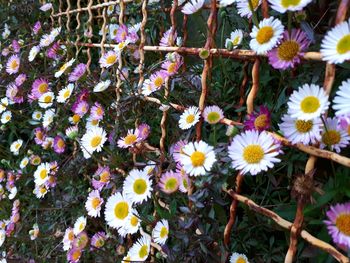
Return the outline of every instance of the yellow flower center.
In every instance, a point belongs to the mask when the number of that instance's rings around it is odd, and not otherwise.
[[[168,73],[174,73],[176,68],[176,63],[172,63],[170,64],[169,65],[167,71],[168,69]]]
[[[350,34],[348,34],[346,35],[340,39],[337,45],[337,52],[342,55],[343,54],[344,54],[350,51]]]
[[[143,179],[139,179],[135,180],[135,181],[133,185],[133,189],[135,193],[140,195],[145,193],[146,189],[147,189],[147,185],[145,180]]]
[[[47,191],[45,187],[41,187],[40,189],[40,193],[43,194],[45,194]]]
[[[240,40],[240,37],[238,36],[236,36],[232,41],[233,46],[239,45],[238,44]]]
[[[74,238],[74,234],[73,231],[70,231],[68,234],[68,238],[71,242]]]
[[[121,35],[121,36],[123,40],[126,36],[127,34],[124,30]]]
[[[104,244],[105,243],[103,239],[101,238],[97,240],[96,239],[95,247],[102,247]]]
[[[110,177],[110,174],[107,172],[103,172],[100,176],[100,181],[105,183],[109,181]]]
[[[57,143],[57,145],[59,148],[63,148],[65,145],[64,141],[61,139],[59,139]]]
[[[41,179],[45,179],[47,177],[47,173],[46,169],[43,169],[40,173],[40,177]]]
[[[142,259],[148,256],[148,246],[146,245],[144,245],[140,248],[139,253],[139,257]]]
[[[160,234],[160,238],[163,238],[167,236],[168,235],[168,231],[166,227],[163,226],[161,229]]]
[[[95,126],[99,123],[99,120],[92,120],[91,123],[94,127]]]
[[[178,182],[176,178],[169,178],[165,183],[164,185],[165,189],[165,190],[172,191],[176,190],[178,186]]]
[[[134,227],[136,227],[138,223],[138,218],[136,216],[132,216],[130,220],[130,224]]]
[[[63,95],[63,99],[64,97],[65,99],[69,97],[70,95],[70,91],[68,90],[66,90]]]
[[[85,224],[84,223],[80,223],[79,228],[80,232],[81,231],[85,228]]]
[[[259,44],[264,44],[270,41],[270,40],[273,36],[274,35],[274,31],[272,27],[270,26],[265,26],[261,28],[260,28],[257,34],[256,39]]]
[[[45,96],[44,99],[44,103],[51,103],[52,102],[52,98],[49,94],[48,96]]]
[[[334,130],[327,130],[322,136],[322,141],[325,145],[329,146],[334,145],[340,142],[341,138],[340,133],[338,131]]]
[[[67,63],[66,63],[62,66],[61,67],[59,70],[59,71],[64,72],[65,71],[67,67]]]
[[[80,120],[80,116],[76,114],[74,114],[72,118],[72,119],[74,123],[78,123]]]
[[[336,226],[339,230],[339,231],[348,236],[350,236],[350,214],[342,214],[338,216],[336,220]]]
[[[121,49],[123,49],[125,46],[125,42],[122,42],[118,44],[118,48]]]
[[[75,262],[76,261],[80,258],[81,254],[81,251],[79,249],[75,250],[72,254],[72,258]]]
[[[6,115],[5,118],[8,122],[9,121],[11,117],[10,115]]]
[[[295,128],[296,128],[298,132],[302,133],[306,133],[310,131],[312,129],[313,125],[313,121],[311,120],[306,121],[302,120],[297,120],[295,123]]]
[[[203,165],[205,161],[205,155],[204,153],[199,151],[194,151],[196,152],[193,152],[190,158],[193,166],[196,167],[203,166]]]
[[[16,60],[12,60],[12,62],[10,64],[10,68],[13,70],[17,69],[17,68],[19,65]]]
[[[42,83],[38,86],[38,90],[40,93],[44,93],[47,92],[48,88],[48,84],[46,83]]]
[[[193,122],[195,119],[195,115],[193,114],[189,114],[186,118],[186,122],[189,124]]]
[[[259,0],[251,0],[251,5],[252,3],[253,10],[256,10],[259,4]],[[249,2],[248,3],[250,11],[252,11],[250,7]]]
[[[114,64],[116,61],[117,60],[117,56],[114,54],[109,55],[106,59],[106,63],[109,64]]]
[[[41,114],[39,113],[38,113],[35,115],[37,119],[40,119],[41,118]]]
[[[94,136],[91,140],[90,144],[91,146],[91,147],[95,148],[99,146],[102,140],[102,137],[100,136]]]
[[[236,260],[236,263],[246,263],[246,260],[244,258],[240,257]]]
[[[98,209],[96,208],[100,205],[101,201],[100,198],[96,197],[94,197],[91,202],[91,205],[93,209]]]
[[[302,1],[300,0],[282,0],[281,3],[281,4],[284,8],[288,8],[290,6],[296,6]]]
[[[119,219],[122,220],[126,218],[128,216],[129,212],[129,206],[127,202],[123,201],[115,205],[114,212],[115,216]]]
[[[99,106],[96,111],[96,114],[100,116],[103,114],[103,111]]]
[[[306,96],[301,102],[301,110],[305,113],[312,113],[316,112],[319,108],[320,106],[320,102],[318,98],[314,96]]]
[[[297,56],[300,49],[300,47],[298,43],[296,41],[292,40],[287,40],[289,41],[285,41],[278,47],[277,54],[280,60],[286,61],[290,61],[294,59]]]
[[[214,124],[218,122],[219,121],[221,116],[220,115],[218,112],[210,112],[207,117],[208,121],[210,124]]]
[[[133,134],[130,134],[126,136],[124,140],[125,144],[128,145],[132,145],[137,140],[137,136]]]
[[[188,189],[186,188],[188,188],[188,183],[186,179],[184,177],[183,180],[182,180],[184,188]]]
[[[154,85],[158,88],[160,88],[162,86],[163,82],[164,82],[162,77],[158,76],[154,81]]]
[[[246,148],[243,151],[243,159],[249,164],[256,164],[260,162],[263,158],[264,156],[264,152],[263,148],[260,145],[254,144],[244,147]]]
[[[254,127],[259,130],[259,129],[263,129],[267,125],[268,119],[268,118],[266,114],[262,114],[257,117],[256,118],[254,121]]]

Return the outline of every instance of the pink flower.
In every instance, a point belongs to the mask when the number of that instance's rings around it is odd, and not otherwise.
[[[38,21],[34,24],[33,29],[34,36],[35,34],[36,36],[41,28],[41,23],[42,22]]]
[[[128,132],[127,136],[123,137],[120,138],[117,143],[118,147],[123,148],[127,148],[132,146],[141,140],[140,134],[138,129],[132,130],[134,129],[129,129]]]
[[[180,155],[182,152],[183,147],[189,142],[186,140],[180,140],[177,142],[172,146],[170,151],[173,157],[173,158],[177,163],[180,162]]]
[[[102,120],[104,115],[104,110],[101,104],[97,102],[95,102],[94,106],[92,106],[90,111],[92,119],[95,120]]]
[[[87,68],[86,64],[82,63],[79,63],[70,74],[68,80],[71,82],[75,82],[79,80],[85,73]]]
[[[169,76],[165,70],[161,70],[151,75],[150,80],[150,84],[152,89],[157,90],[158,90],[164,85],[165,81],[165,79]]]
[[[67,258],[68,262],[74,263],[79,262],[80,256],[81,258],[82,250],[77,248],[73,248],[70,250],[69,251],[67,255]]]
[[[283,39],[279,46],[275,48],[268,53],[269,64],[276,69],[280,69],[284,70],[291,67],[292,69],[296,65],[300,63],[300,60],[304,53],[311,43],[304,32],[299,29],[292,29],[290,37],[287,29],[283,34]]]
[[[94,188],[100,191],[106,186],[109,184],[111,177],[110,168],[106,166],[101,166],[103,167],[99,167],[95,173],[92,180],[92,184]]]
[[[26,74],[22,74],[24,73],[20,74],[16,77],[15,82],[18,87],[22,85],[26,80],[27,78]]]
[[[126,25],[123,24],[119,26],[117,30],[115,41],[118,43],[124,42],[127,38],[128,34],[128,29]]]
[[[139,137],[143,140],[147,139],[150,133],[150,126],[147,124],[143,123],[139,125],[137,129],[138,129],[139,135]]]
[[[258,113],[256,112],[253,113],[248,115],[248,121],[247,119],[244,123],[244,128],[247,130],[254,130],[261,131],[266,130],[270,128],[271,120],[270,113],[267,107],[263,106],[260,106],[260,110]]]
[[[45,131],[41,128],[39,127],[34,130],[34,134],[35,138],[34,139],[36,143],[36,144],[41,145],[42,145],[46,138],[46,136]]]
[[[55,152],[59,154],[63,153],[65,150],[65,142],[61,136],[57,135],[54,139],[54,145],[53,147]]]
[[[17,40],[13,40],[12,43],[12,47],[15,53],[19,53],[20,49],[20,46]]]
[[[158,184],[162,191],[168,194],[169,194],[176,192],[179,188],[181,179],[179,175],[180,174],[175,173],[172,171],[168,171],[164,173],[163,173]]]
[[[14,74],[16,74],[19,70],[20,64],[20,60],[18,56],[19,55],[12,55],[8,60],[6,64],[6,72],[11,75]]]
[[[327,225],[328,233],[332,236],[333,242],[339,245],[345,245],[349,250],[350,246],[350,202],[340,204],[336,204],[335,206],[331,206],[327,213],[328,220],[323,221]]]
[[[172,28],[171,28],[167,30],[164,34],[160,41],[160,44],[158,45],[167,47],[171,46],[171,42],[170,35],[171,37]],[[175,30],[173,38],[173,41],[174,43],[177,37],[177,33]]]
[[[181,56],[176,53],[175,52],[175,57],[171,60],[167,60],[161,65],[162,69],[164,69],[169,76],[172,76],[176,74],[183,63],[183,59],[182,56]]]
[[[51,91],[50,87],[49,89],[49,84],[47,80],[39,78],[40,79],[37,79],[33,82],[31,91],[31,95],[30,95],[33,100],[39,99],[44,93]]]
[[[94,250],[94,248],[100,248],[104,246],[106,239],[107,241],[107,236],[105,232],[101,231],[94,234],[91,239],[91,249],[89,250]]]
[[[73,112],[81,117],[82,117],[87,113],[89,109],[89,105],[87,101],[83,100],[78,100],[80,101],[77,101],[73,104],[72,109]]]

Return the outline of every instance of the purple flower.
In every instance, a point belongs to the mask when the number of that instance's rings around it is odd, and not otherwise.
[[[35,127],[34,134],[35,138],[34,139],[36,143],[36,144],[41,145],[45,141],[46,137],[45,131],[42,128],[38,127],[36,129]]]
[[[180,155],[182,152],[183,147],[189,142],[186,140],[180,140],[177,142],[171,147],[170,152],[172,155],[176,163],[180,162]]]
[[[22,73],[23,74],[20,74],[16,77],[15,82],[18,87],[22,85],[26,80],[27,78],[26,74]]]
[[[81,256],[82,252],[82,250],[77,248],[73,248],[70,250],[69,251],[67,255],[67,261],[70,262],[74,263],[78,262]]]
[[[350,202],[340,204],[336,204],[335,206],[331,206],[327,213],[328,220],[323,221],[327,226],[328,231],[332,238],[334,242],[339,245],[345,245],[349,250],[350,246]]]
[[[53,144],[54,150],[55,152],[60,154],[64,152],[65,150],[65,142],[61,136],[57,135],[54,139],[54,146]]]
[[[269,64],[276,69],[280,69],[284,70],[290,67],[293,68],[295,65],[300,63],[300,59],[304,54],[304,53],[309,46],[310,45],[310,41],[302,30],[292,29],[290,37],[287,29],[283,34],[283,39],[279,46],[275,48],[268,53]]]
[[[127,26],[126,26],[123,24],[118,27],[116,36],[115,41],[118,43],[124,42],[127,38],[128,34],[128,30]]]
[[[19,53],[20,51],[20,46],[17,40],[13,40],[12,43],[12,47],[15,53]]]
[[[102,231],[101,231],[94,234],[91,239],[91,250],[94,250],[94,248],[99,248],[103,247],[107,238],[106,233]]]
[[[87,113],[89,109],[89,105],[87,101],[83,100],[78,100],[73,104],[72,109],[73,112],[81,117],[82,117]]]
[[[160,41],[160,44],[158,45],[167,47],[171,46],[171,42],[170,39],[172,28],[171,28],[167,30],[164,34]],[[177,37],[177,33],[175,30],[173,38],[173,41],[174,43]]]
[[[95,189],[100,191],[104,188],[103,187],[108,185],[110,181],[111,177],[110,168],[106,166],[103,166],[98,168],[94,175],[94,177],[92,180],[92,184],[94,188]]]
[[[60,48],[59,44],[57,43],[59,42],[55,42],[46,52],[46,56],[49,58],[54,59],[58,59],[60,58],[58,54],[58,52]]]
[[[104,110],[101,104],[97,102],[95,102],[94,106],[92,106],[90,111],[92,119],[95,120],[101,120],[103,119],[104,111]]]
[[[33,100],[38,99],[45,93],[51,91],[49,87],[48,81],[46,79],[42,79],[41,78],[37,79],[33,82],[31,91],[31,95],[30,95]]]
[[[41,23],[42,22],[38,21],[34,24],[33,29],[34,36],[35,34],[36,36],[41,28]]]
[[[147,139],[150,133],[150,129],[151,130],[149,125],[144,123],[140,124],[137,128],[139,132],[139,137],[143,140]]]
[[[86,64],[82,63],[79,63],[70,74],[68,80],[71,82],[75,82],[79,80],[85,73],[87,68]]]
[[[7,48],[4,48],[1,53],[2,55],[2,56],[6,57],[10,52],[11,51]]]
[[[11,75],[14,74],[15,74],[19,71],[20,63],[20,57],[19,59],[18,55],[12,55],[8,60],[6,64],[6,72]]]
[[[266,130],[270,128],[271,120],[270,113],[267,107],[263,106],[260,106],[260,108],[259,112],[255,112],[251,114],[248,115],[248,121],[247,119],[244,123],[244,126],[245,130],[254,130],[261,131]]]

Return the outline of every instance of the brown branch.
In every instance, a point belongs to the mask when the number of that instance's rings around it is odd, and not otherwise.
[[[292,229],[292,223],[284,219],[274,212],[270,210],[260,206],[250,199],[236,193],[232,190],[225,191],[233,198],[240,202],[245,204],[252,210],[258,213],[270,218],[274,221],[281,227],[288,230]],[[334,257],[338,261],[344,263],[350,263],[349,259],[340,252],[335,248],[329,244],[313,236],[305,230],[301,230],[300,234],[303,239],[312,245],[328,253]]]

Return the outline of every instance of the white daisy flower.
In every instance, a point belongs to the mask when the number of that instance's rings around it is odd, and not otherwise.
[[[330,63],[338,64],[350,59],[350,18],[349,20],[341,23],[337,25],[332,29],[328,31],[322,41],[320,51],[322,55],[322,59]]]
[[[65,131],[66,136],[71,139],[75,139],[78,134],[78,126],[72,126],[68,127]]]
[[[160,245],[164,245],[169,235],[169,225],[167,220],[163,219],[160,221],[158,221],[154,228],[152,232],[152,237],[154,241]]]
[[[265,54],[276,46],[279,42],[282,37],[284,31],[284,27],[279,19],[272,17],[266,18],[259,22],[259,27],[254,26],[250,35],[252,38],[250,42],[250,48],[260,55]]]
[[[43,4],[39,9],[44,12],[45,12],[53,8],[52,3],[45,3],[47,4]]]
[[[107,13],[109,17],[112,13],[113,14],[115,6],[113,5],[109,5],[107,9]]]
[[[43,185],[49,178],[49,176],[51,169],[50,163],[46,162],[44,163],[42,163],[39,165],[34,173],[34,180],[35,184],[39,186],[39,185]]]
[[[184,111],[180,117],[179,122],[179,127],[184,130],[187,129],[191,128],[193,126],[199,121],[200,117],[200,113],[199,108],[195,106],[192,106],[190,107]]]
[[[2,34],[2,38],[5,39],[7,39],[11,33],[11,32],[8,25],[6,24],[8,23],[5,23],[4,30]]]
[[[245,17],[250,18],[252,15],[252,9],[250,8],[249,1],[247,0],[239,0],[235,3],[237,3],[237,10],[238,14],[242,17]],[[252,5],[254,12],[257,10],[261,3],[261,0],[251,0]]]
[[[129,174],[125,179],[123,185],[123,192],[128,199],[133,203],[141,203],[151,197],[152,187],[152,181],[149,177],[147,173],[142,170],[134,169],[129,172]]]
[[[0,102],[0,113],[4,112],[9,104],[9,101],[7,97],[5,97],[1,99]]]
[[[225,7],[232,4],[233,3],[239,1],[237,0],[219,0],[219,3],[220,7]]]
[[[55,116],[55,110],[53,109],[49,109],[47,110],[46,110],[42,119],[42,123],[44,128],[48,128],[53,121],[53,120]]]
[[[206,171],[210,171],[213,165],[216,161],[216,157],[215,155],[214,148],[203,141],[191,143],[191,142],[187,144],[182,148],[182,152],[180,152],[180,161],[183,167],[187,174],[195,176],[201,175],[205,175]]]
[[[73,228],[70,227],[66,229],[63,239],[63,249],[64,251],[68,251],[72,246],[72,242],[74,241],[74,233]]]
[[[144,235],[136,241],[132,246],[130,249],[128,254],[136,261],[144,261],[149,257],[151,238],[148,236]]]
[[[243,37],[243,31],[239,29],[234,30],[236,31],[231,32],[230,37],[231,38],[227,38],[225,42],[225,48],[228,49],[236,48],[241,44]]]
[[[43,117],[43,115],[41,111],[34,111],[32,114],[32,119],[35,120],[40,121]]]
[[[244,254],[240,254],[235,252],[231,255],[229,263],[249,263],[248,259]]]
[[[2,246],[6,238],[6,233],[5,229],[0,229],[0,248]]]
[[[12,113],[10,111],[6,111],[2,114],[1,119],[1,123],[5,124],[11,120],[12,118]]]
[[[120,53],[115,51],[116,50],[111,50],[107,52],[100,58],[99,63],[101,68],[108,68],[112,66],[113,65],[118,62],[118,59],[120,55]]]
[[[117,24],[110,24],[109,27],[109,36],[110,40],[114,40],[116,38],[118,31],[119,25]]]
[[[203,116],[204,120],[210,124],[215,124],[219,122],[220,120],[224,118],[223,112],[218,106],[214,105],[215,106],[209,106],[205,107],[205,108],[203,112]]]
[[[284,13],[288,11],[300,11],[309,4],[313,0],[269,0],[269,1],[271,8],[275,10],[280,13]]]
[[[29,158],[28,157],[24,157],[21,161],[20,164],[20,168],[23,169],[27,166],[29,162]]]
[[[322,120],[319,118],[308,120],[299,120],[295,118],[291,118],[288,113],[282,117],[282,122],[279,126],[285,137],[294,144],[301,143],[306,145],[310,144],[314,144],[321,140]]]
[[[298,91],[294,91],[290,97],[288,104],[288,113],[292,118],[296,118],[302,120],[310,120],[318,117],[327,111],[329,105],[328,96],[323,89],[317,85],[311,84],[312,85],[305,84],[301,87],[299,87]]]
[[[40,51],[40,46],[33,46],[29,52],[28,61],[31,62],[32,62]]]
[[[103,145],[106,141],[107,140],[106,133],[101,127],[92,127],[85,133],[81,139],[81,148],[86,159],[90,158],[92,153],[96,151],[99,152],[102,150]]]
[[[328,148],[332,151],[335,150],[338,154],[341,150],[341,148],[345,148],[349,144],[350,138],[350,137],[345,130],[341,129],[338,125],[338,119],[336,118],[327,118],[325,122],[326,127],[324,127],[321,135],[320,148]]]
[[[44,108],[48,108],[52,106],[55,96],[53,92],[47,92],[43,94],[39,97],[38,103],[40,107],[46,109]]]
[[[51,35],[49,34],[45,34],[41,37],[39,45],[41,47],[47,47],[53,43],[55,38]]]
[[[100,82],[94,87],[93,92],[101,92],[105,90],[110,86],[111,82],[110,80],[105,80],[107,81],[102,81]]]
[[[70,83],[66,86],[66,87],[60,90],[58,94],[57,101],[59,103],[65,103],[70,97],[72,93],[74,88],[74,84]]]
[[[124,237],[128,234],[133,234],[137,232],[140,228],[140,225],[141,221],[137,212],[135,211],[137,210],[133,210],[133,214],[129,217],[124,226],[118,229],[118,234],[123,237]]]
[[[19,150],[23,144],[23,140],[21,139],[19,139],[15,141],[11,144],[10,149],[10,150],[14,155],[18,155],[19,154]]]
[[[55,78],[59,78],[68,68],[72,66],[75,61],[75,59],[72,59],[70,60],[61,66],[61,68],[54,74]]]
[[[48,190],[46,186],[44,185],[36,185],[34,190],[33,192],[36,196],[36,197],[40,199],[44,197],[47,194]]]
[[[50,35],[54,38],[55,38],[59,35],[61,31],[61,27],[59,27],[52,29],[52,31],[50,33]]]
[[[260,133],[254,130],[249,130],[234,137],[232,142],[228,148],[229,157],[233,160],[232,162],[232,166],[234,169],[241,170],[242,174],[247,174],[249,171],[251,175],[256,175],[262,171],[266,171],[274,166],[274,162],[275,164],[281,161],[275,157],[279,154],[279,146],[275,144],[275,142],[272,136],[265,132]]]
[[[87,118],[86,127],[87,130],[92,128],[93,127],[98,127],[100,122],[100,120],[95,119],[91,116],[90,116]]]
[[[106,204],[105,209],[105,219],[108,225],[113,228],[119,228],[124,226],[125,224],[129,219],[132,214],[132,205],[131,200],[125,198],[122,194],[118,192],[109,197]]]
[[[86,210],[88,211],[88,215],[92,217],[99,217],[100,215],[101,207],[103,203],[103,198],[100,197],[100,192],[97,190],[93,190],[93,191],[89,193],[87,200],[85,204]]]
[[[156,90],[152,84],[151,83],[150,79],[147,79],[143,82],[142,87],[142,93],[144,96],[148,96],[155,91],[156,91]]]
[[[9,200],[11,200],[15,198],[17,194],[17,187],[13,186],[15,187],[12,187],[8,196]]]
[[[78,218],[74,224],[73,231],[76,236],[84,230],[86,226],[87,222],[87,221],[86,217],[82,216]]]
[[[333,100],[333,108],[336,112],[335,113],[336,116],[346,115],[350,113],[350,79],[347,80],[342,82],[341,86],[340,86],[338,92],[337,90],[336,95],[334,99]]]
[[[196,12],[200,9],[201,9],[204,4],[205,1],[203,0],[189,0],[183,7],[181,11],[185,14],[188,15],[192,14]]]

